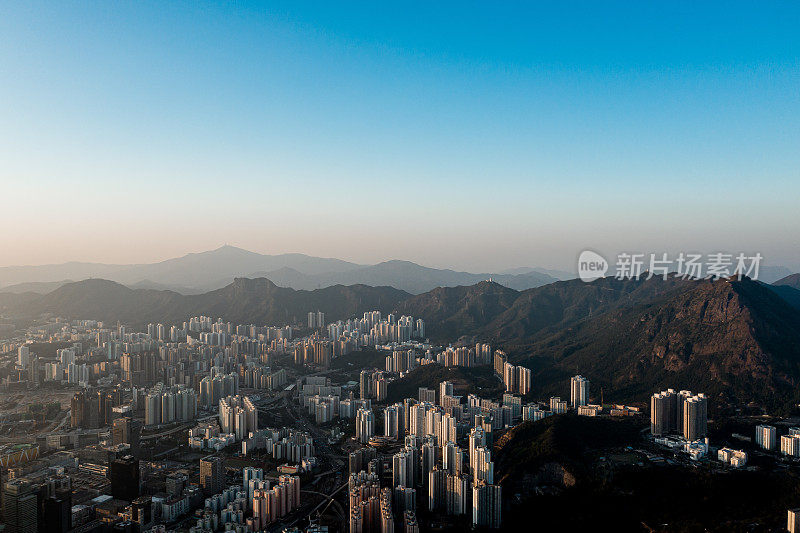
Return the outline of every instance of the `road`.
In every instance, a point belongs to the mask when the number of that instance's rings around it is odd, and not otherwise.
[[[210,415],[199,418],[188,423],[182,424],[167,430],[155,434],[143,435],[140,438],[141,441],[153,440],[162,437],[178,432],[187,430],[201,422],[219,417],[217,415]]]
[[[66,424],[70,421],[70,416],[71,412],[68,408],[61,417],[51,422],[49,427],[38,430],[37,429],[35,434],[29,433],[24,433],[9,437],[0,437],[0,444],[18,444],[31,443],[35,442],[37,434],[41,435],[57,433]]]
[[[275,532],[284,530],[282,529],[292,527],[302,520],[308,519],[324,505],[334,501],[333,497],[348,486],[348,482],[347,481],[331,493],[327,495],[313,491],[302,490],[301,492],[306,492],[320,495],[326,498],[308,512],[300,516],[293,518],[291,522],[287,523],[277,522],[270,530]]]

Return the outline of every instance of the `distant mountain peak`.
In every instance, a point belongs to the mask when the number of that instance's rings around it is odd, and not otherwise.
[[[233,279],[232,287],[239,289],[252,290],[260,287],[275,288],[278,286],[267,278],[263,277],[253,278],[237,277]]]
[[[86,279],[66,284],[59,289],[73,289],[78,287],[105,288],[113,287],[116,288],[122,288],[130,290],[127,286],[114,281],[101,278],[88,278]]]
[[[411,261],[398,259],[390,259],[392,260],[387,260],[374,265],[375,267],[386,266],[408,267],[412,268],[421,269],[428,268]]]
[[[226,244],[225,244],[215,249],[187,254],[185,255],[211,255],[234,256],[238,255],[259,256],[263,254],[261,254],[238,247]]]
[[[800,290],[800,273],[794,273],[780,279],[774,282],[773,285],[778,286],[788,286]]]

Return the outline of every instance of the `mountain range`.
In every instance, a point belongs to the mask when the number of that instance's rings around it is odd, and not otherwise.
[[[470,285],[490,278],[509,287],[520,290],[544,285],[558,280],[575,277],[569,273],[528,267],[497,273],[472,273],[425,267],[408,261],[392,260],[373,265],[361,265],[337,259],[315,257],[299,254],[263,255],[227,245],[217,249],[150,264],[116,265],[74,262],[54,265],[0,267],[0,292],[35,292],[43,294],[74,280],[100,278],[118,282],[132,288],[159,289],[171,290],[188,295],[199,294],[224,287],[238,277],[267,278],[279,286],[302,290],[308,290],[338,285],[351,285],[390,286],[416,294],[441,286]]]
[[[591,283],[585,283],[579,280],[571,280],[522,291],[516,291],[492,282],[485,282],[465,287],[443,287],[409,298],[400,304],[398,312],[419,316],[432,326],[428,329],[436,340],[446,340],[464,334],[495,343],[520,342],[548,329],[561,329],[579,320],[597,315],[615,307],[646,301],[692,283],[675,277],[669,277],[666,281],[661,279],[643,280],[620,280],[613,278],[603,278]]]
[[[705,280],[685,289],[634,305],[616,308],[553,333],[532,339],[517,351],[520,360],[533,369],[540,381],[556,382],[578,372],[592,377],[596,388],[621,401],[632,401],[658,389],[676,386],[705,392],[717,406],[732,404],[740,405],[753,401],[772,407],[797,405],[800,380],[800,312],[767,286],[751,281]]]
[[[92,318],[114,323],[118,321],[140,328],[150,322],[161,322],[167,324],[180,324],[190,316],[203,315],[232,321],[239,324],[279,325],[304,322],[308,311],[323,311],[328,321],[349,318],[369,308],[389,312],[401,301],[408,298],[410,294],[391,287],[371,287],[363,285],[344,286],[338,285],[310,291],[298,291],[277,286],[267,279],[237,278],[226,287],[198,295],[183,295],[174,291],[147,289],[133,289],[109,280],[91,279],[64,285],[45,295],[30,293],[0,293],[0,313],[30,318],[44,314],[73,318]]]
[[[800,402],[800,291],[787,285],[770,285],[746,279],[687,280],[674,277],[632,280],[602,278],[588,284],[574,279],[518,291],[488,280],[469,286],[441,287],[416,295],[391,287],[373,287],[366,285],[338,285],[307,291],[280,287],[266,278],[238,278],[223,288],[196,295],[185,295],[169,290],[133,289],[112,281],[95,279],[67,284],[45,295],[0,293],[0,315],[34,317],[45,313],[72,318],[93,318],[142,327],[146,322],[180,323],[190,316],[202,314],[235,322],[278,325],[301,322],[309,311],[322,310],[329,321],[357,316],[370,309],[413,315],[425,319],[427,332],[433,341],[471,343],[483,340],[507,351],[512,362],[532,368],[536,397],[567,394],[568,376],[580,373],[590,377],[593,400],[640,401],[657,389],[669,387],[707,392],[717,405],[739,405],[753,401],[765,406],[784,407]]]
[[[703,391],[720,401],[716,405],[740,404],[755,400],[762,405],[786,407],[800,401],[800,291],[787,286],[772,286],[746,279],[687,280],[674,277],[648,280],[619,280],[607,277],[588,284],[573,280],[519,292],[486,282],[472,287],[444,288],[410,298],[400,303],[400,311],[422,316],[431,335],[443,339],[466,334],[465,342],[488,341],[507,350],[512,361],[532,369],[537,396],[566,394],[569,377],[578,373],[590,376],[596,400],[613,398],[617,401],[639,401],[657,389],[672,387]]]

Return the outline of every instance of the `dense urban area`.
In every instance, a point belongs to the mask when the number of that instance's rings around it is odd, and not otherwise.
[[[3,343],[2,417],[0,424],[3,517],[7,533],[52,532],[140,532],[289,531],[411,532],[522,527],[529,502],[552,499],[576,486],[575,475],[553,459],[536,465],[525,455],[540,436],[537,431],[560,432],[556,438],[585,439],[578,453],[591,461],[592,475],[619,476],[644,466],[693,472],[793,469],[800,454],[800,430],[791,420],[745,415],[737,419],[744,429],[725,433],[720,443],[709,439],[709,398],[701,392],[668,389],[626,406],[591,388],[591,376],[576,375],[563,384],[563,397],[536,398],[529,368],[511,363],[504,352],[485,343],[440,346],[428,342],[423,319],[368,310],[362,317],[328,323],[323,312],[311,311],[291,325],[236,324],[204,316],[189,317],[181,324],[148,324],[140,331],[123,324],[49,317],[36,320],[22,331],[8,324]],[[790,528],[800,510],[788,510]]]
[[[800,2],[215,2],[1,1],[0,19],[0,533],[800,533],[800,85]]]

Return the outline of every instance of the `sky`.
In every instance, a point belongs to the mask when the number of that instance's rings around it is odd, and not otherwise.
[[[116,263],[150,262],[230,244],[263,253],[299,252],[366,263],[402,258],[430,266],[482,271],[524,266],[573,269],[579,252],[761,252],[766,263],[800,270],[800,6],[797,2],[418,2],[16,2],[0,2],[0,201],[4,230],[0,232],[0,265],[93,261]]]

